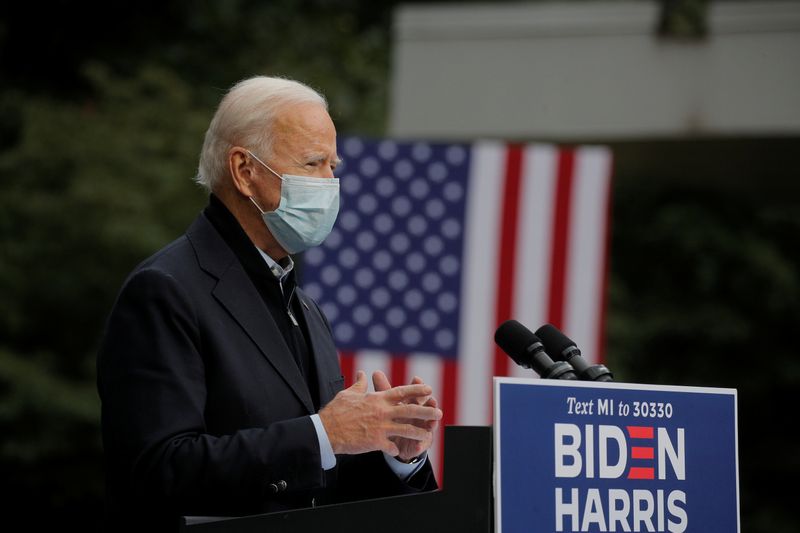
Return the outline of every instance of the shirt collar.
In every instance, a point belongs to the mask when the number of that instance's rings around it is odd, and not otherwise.
[[[259,248],[255,247],[267,264],[270,270],[277,280],[282,283],[293,269],[295,265],[291,256],[286,256],[280,263],[271,258],[269,255]]]

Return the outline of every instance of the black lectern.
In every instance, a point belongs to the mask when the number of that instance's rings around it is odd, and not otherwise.
[[[184,516],[182,530],[192,533],[218,532],[233,533],[276,533],[378,531],[382,533],[438,533],[447,532],[472,533],[489,533],[493,532],[492,427],[447,426],[445,430],[444,476],[443,485],[438,491],[420,494],[391,497],[235,518],[195,517]]]

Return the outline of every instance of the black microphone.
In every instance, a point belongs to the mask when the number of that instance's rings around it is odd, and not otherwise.
[[[547,354],[542,343],[538,337],[527,328],[515,320],[508,320],[498,327],[495,334],[495,342],[504,351],[519,365],[525,368],[530,368],[537,372],[544,379],[555,379],[576,380],[577,377],[571,365],[563,361],[554,362]]]
[[[538,328],[536,332],[548,353],[559,359],[569,363],[574,369],[580,379],[587,381],[600,381],[604,382],[613,381],[613,373],[606,367],[600,364],[592,365],[582,356],[580,351],[575,343],[559,330],[551,324],[546,324]]]

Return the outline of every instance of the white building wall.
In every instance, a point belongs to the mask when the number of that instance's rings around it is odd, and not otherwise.
[[[710,37],[697,41],[663,40],[654,34],[660,6],[654,1],[432,5],[401,6],[396,12],[390,134],[400,137],[452,138],[477,136],[568,140],[661,137],[692,135],[789,135],[800,133],[800,2],[713,2],[709,11]]]

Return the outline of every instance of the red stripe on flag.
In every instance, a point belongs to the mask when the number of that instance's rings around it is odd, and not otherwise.
[[[559,150],[558,166],[552,240],[550,292],[548,306],[548,322],[558,328],[563,328],[564,302],[567,258],[570,218],[570,208],[573,183],[574,151],[567,149]]]
[[[452,359],[444,359],[443,370],[441,404],[440,406],[443,412],[442,426],[455,424],[457,417],[457,406],[456,402],[457,396],[457,374],[458,370],[457,361]]]
[[[404,355],[392,353],[390,357],[389,381],[393,387],[400,385],[406,384],[407,380],[406,374],[407,370],[407,360]]]
[[[499,245],[497,252],[498,263],[496,306],[496,327],[511,317],[513,306],[513,285],[516,256],[518,225],[518,217],[521,183],[522,155],[522,145],[510,145],[507,149],[504,190],[502,200],[502,208]],[[509,357],[496,345],[493,371],[495,376],[504,376],[508,375]]]
[[[654,469],[651,467],[631,467],[628,474],[628,479],[654,479]]]
[[[654,459],[654,447],[631,447],[631,459]]]
[[[341,372],[345,379],[344,387],[347,388],[353,384],[355,380],[355,356],[354,352],[348,351],[339,351],[339,357]]]
[[[636,426],[626,426],[628,433],[631,438],[644,439],[653,439],[654,435],[654,427]]]
[[[443,364],[442,391],[440,407],[443,412],[443,418],[440,423],[437,438],[439,442],[439,465],[434,465],[436,468],[436,476],[440,488],[443,487],[444,441],[444,427],[448,425],[454,425],[457,418],[457,396],[458,368],[456,360],[449,359],[445,359]]]

